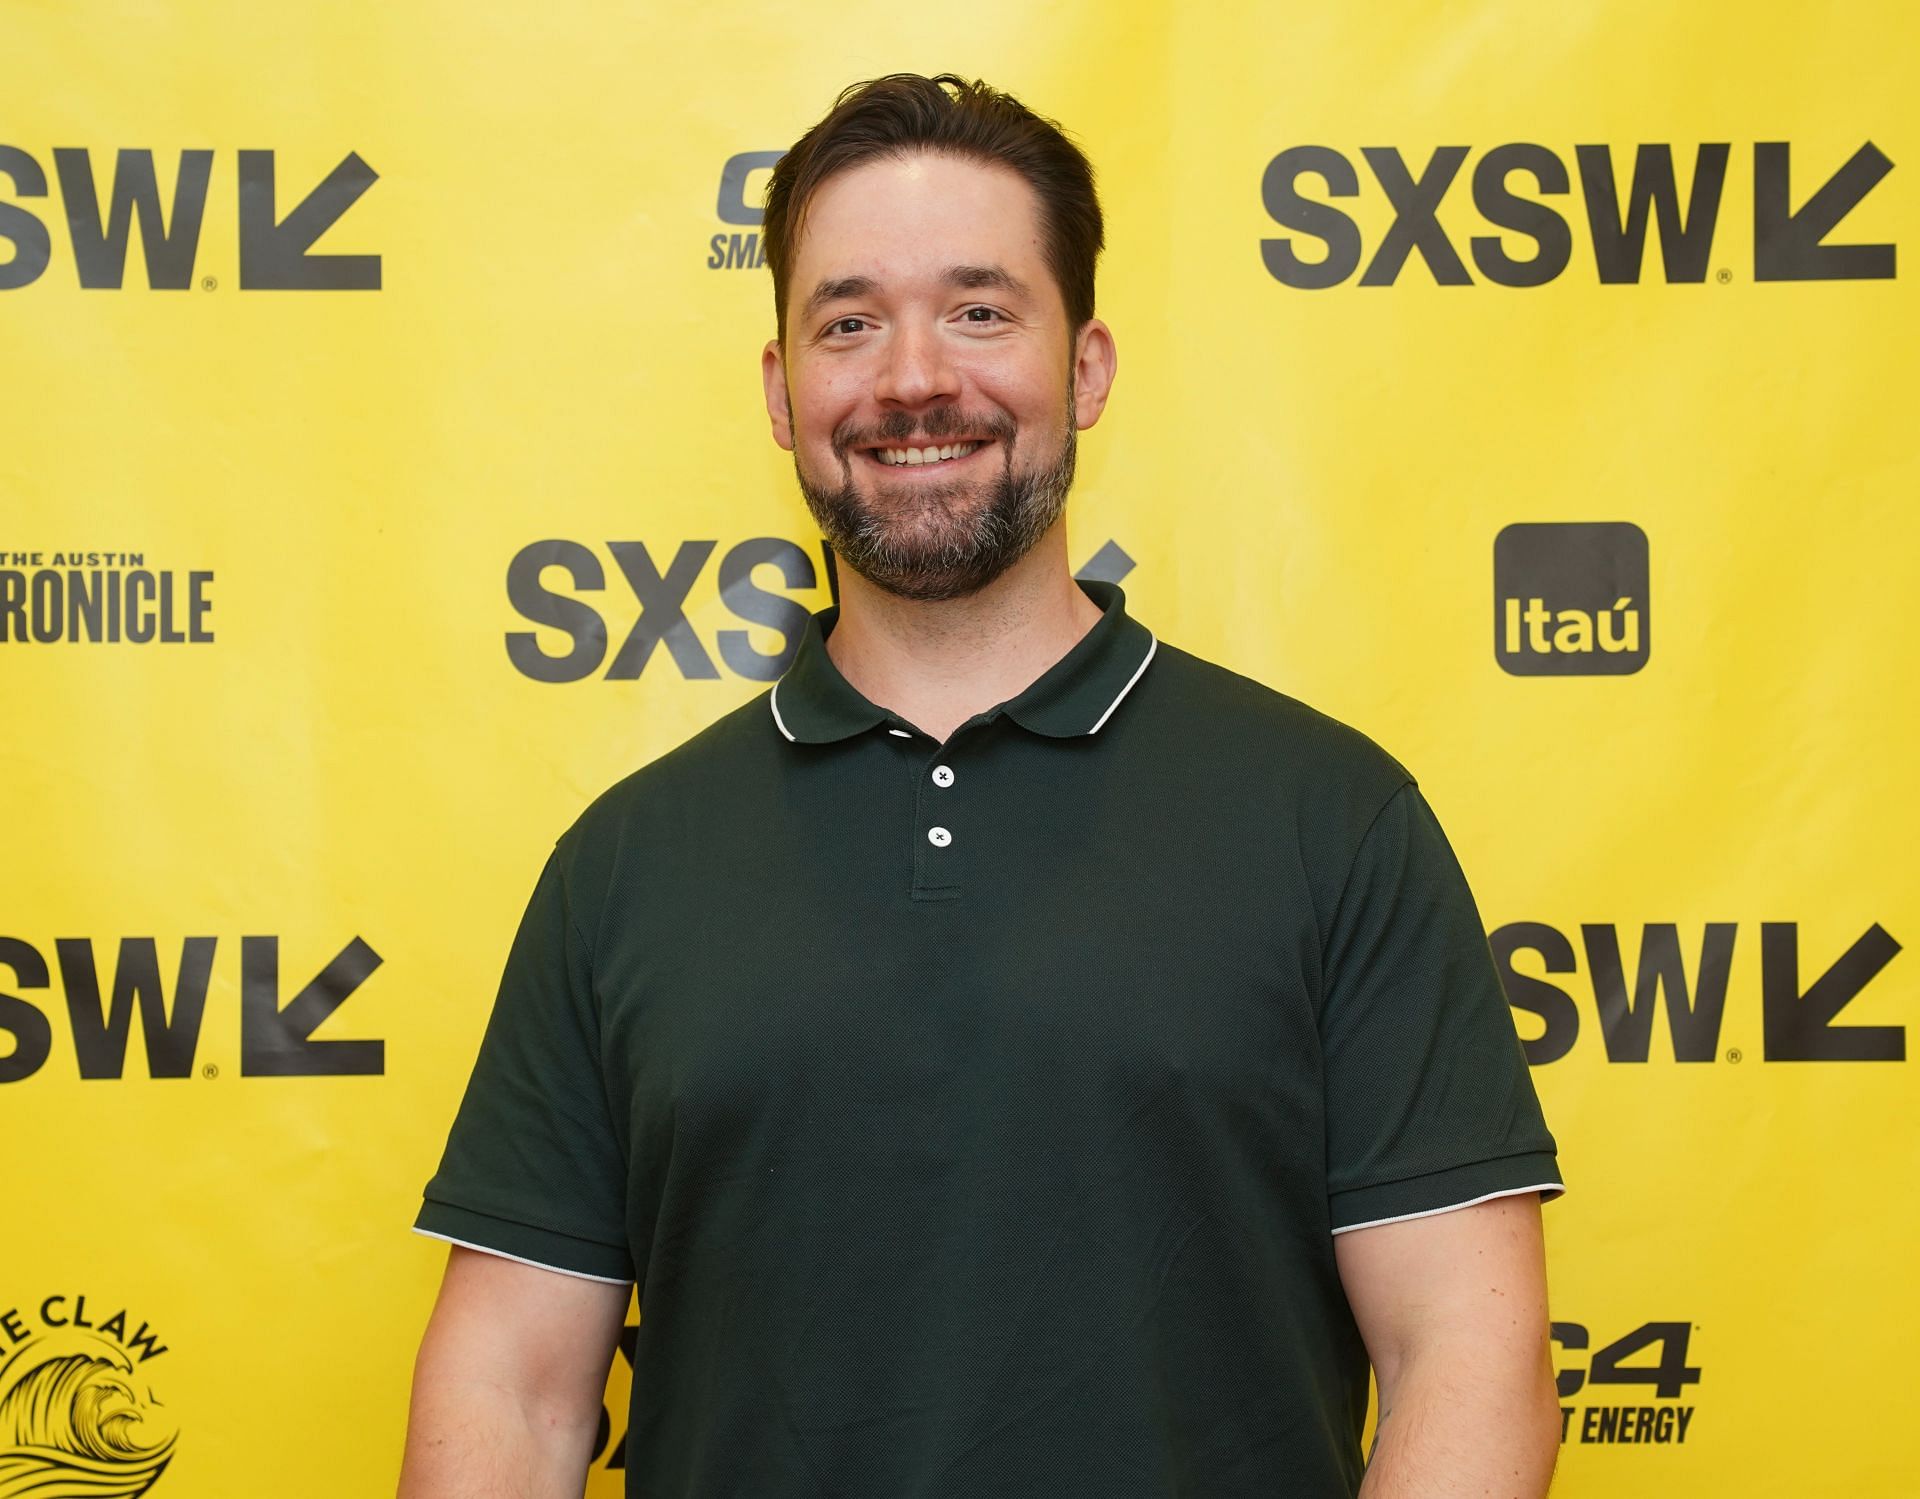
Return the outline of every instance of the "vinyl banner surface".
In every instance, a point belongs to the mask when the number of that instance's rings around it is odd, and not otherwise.
[[[763,407],[757,360],[774,322],[759,225],[769,168],[848,83],[894,71],[978,75],[1064,125],[1094,161],[1108,221],[1098,304],[1120,350],[1112,404],[1080,441],[1070,560],[1164,638],[1354,724],[1417,774],[1471,880],[1569,1185],[1546,1211],[1565,1499],[1915,1494],[1906,1372],[1919,1324],[1914,942],[1920,463],[1914,454],[1915,18],[1908,6],[1611,3],[1297,6],[976,2],[955,15],[864,2],[836,6],[12,4],[0,9],[12,85],[0,127],[0,684],[11,720],[0,740],[0,1143],[0,1496],[152,1492],[161,1499],[387,1494],[398,1472],[410,1369],[447,1250],[408,1230],[466,1081],[515,927],[554,839],[602,789],[770,686],[835,578]],[[620,1493],[633,1338],[615,1365],[588,1494]]]

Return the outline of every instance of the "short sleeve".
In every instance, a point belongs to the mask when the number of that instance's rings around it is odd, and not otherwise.
[[[1401,785],[1374,819],[1355,854],[1326,939],[1319,1023],[1323,1050],[1330,1210],[1334,1233],[1447,1211],[1499,1196],[1539,1190],[1544,1200],[1563,1191],[1553,1138],[1546,1126],[1486,937],[1464,874],[1431,809],[1414,782]]]
[[[474,1069],[448,1139],[439,1169],[428,1184],[415,1226],[420,1233],[569,1274],[616,1282],[634,1278],[625,1228],[625,1164],[607,1099],[590,955],[569,908],[561,851],[557,848],[543,870],[516,934]]]

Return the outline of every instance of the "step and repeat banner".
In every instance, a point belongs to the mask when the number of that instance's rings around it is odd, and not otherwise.
[[[1902,4],[1173,5],[982,0],[955,20],[879,4],[717,7],[12,3],[0,7],[13,84],[0,123],[0,809],[0,1143],[0,1496],[386,1494],[397,1476],[411,1364],[446,1253],[408,1228],[470,1068],[514,927],[553,839],[597,792],[770,685],[833,580],[762,406],[757,356],[774,323],[759,210],[771,164],[850,81],[899,70],[980,75],[1066,125],[1095,163],[1109,218],[1098,305],[1121,350],[1113,403],[1082,441],[1071,556],[1163,636],[1361,727],[1419,775],[1472,879],[1571,1188],[1547,1213],[1565,1499],[1916,1494],[1905,1378],[1920,1320],[1915,1293],[1920,910],[1914,765],[1920,469],[1914,438],[1915,20]],[[589,1495],[619,1493],[632,1339],[614,1367]]]

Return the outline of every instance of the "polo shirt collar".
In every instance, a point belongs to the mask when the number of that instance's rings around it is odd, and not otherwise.
[[[1158,646],[1152,631],[1125,613],[1125,596],[1118,584],[1077,579],[1078,587],[1103,610],[1100,620],[1058,661],[1020,694],[984,715],[989,718],[1002,712],[1030,731],[1059,739],[1093,734],[1101,728],[1144,673]],[[824,642],[838,621],[838,605],[811,615],[789,670],[776,682],[769,700],[773,718],[782,735],[790,741],[819,744],[840,741],[884,723],[905,725],[898,716],[870,702],[843,677],[828,655]]]

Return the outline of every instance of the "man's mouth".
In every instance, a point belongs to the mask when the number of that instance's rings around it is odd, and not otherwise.
[[[882,445],[867,447],[860,450],[866,460],[891,469],[924,469],[949,468],[963,463],[980,450],[992,445],[991,439],[965,439],[947,444],[912,446]]]

